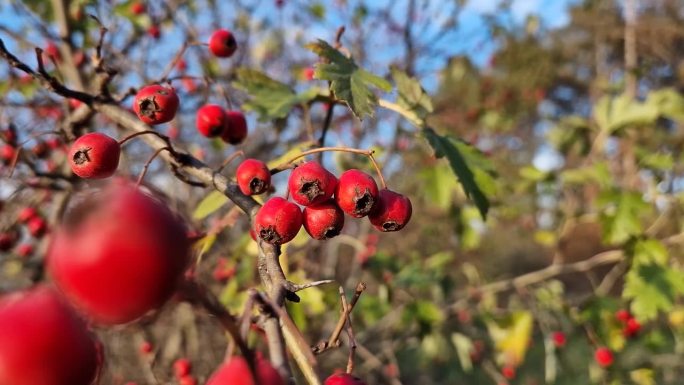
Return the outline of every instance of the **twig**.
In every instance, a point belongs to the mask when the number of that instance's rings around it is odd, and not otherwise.
[[[336,281],[332,280],[319,280],[321,281],[307,282],[309,283],[299,284],[292,284],[291,289],[293,292],[297,292],[305,289],[322,285],[333,283]]]
[[[241,149],[232,154],[222,162],[222,163],[216,171],[217,174],[221,172],[227,165],[235,159],[240,156],[244,157],[244,153]]]
[[[136,185],[136,186],[140,185],[144,178],[152,161],[163,151],[172,151],[172,149],[168,147],[164,147],[157,149],[144,165],[142,170],[137,180]]]
[[[346,373],[352,374],[354,367],[354,355],[356,348],[356,342],[354,337],[352,324],[350,315],[351,311],[351,306],[347,303],[346,296],[342,287],[339,288],[343,308],[346,315],[346,330],[349,340],[349,352],[348,361],[346,369]]]
[[[315,346],[311,348],[314,354],[320,354],[329,349],[334,348],[339,346],[339,339],[340,335],[343,330],[349,315],[356,304],[360,296],[367,287],[365,283],[361,282],[356,287],[354,295],[349,303],[349,306],[345,306],[339,319],[331,335],[327,341],[322,341]]]

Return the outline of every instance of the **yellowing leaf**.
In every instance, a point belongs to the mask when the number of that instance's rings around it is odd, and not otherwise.
[[[227,197],[220,192],[216,191],[212,191],[199,203],[192,215],[193,219],[198,220],[203,219],[210,215],[219,209],[229,201]]]
[[[523,311],[519,311],[511,314],[510,318],[500,323],[492,321],[488,322],[487,324],[490,335],[495,343],[495,347],[500,356],[501,363],[517,366],[522,362],[527,351],[532,331],[533,323],[533,318],[530,312]]]

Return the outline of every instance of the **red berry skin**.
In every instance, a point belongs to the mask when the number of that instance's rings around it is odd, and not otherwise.
[[[244,115],[241,111],[226,110],[227,124],[221,136],[222,140],[227,143],[234,145],[242,143],[246,137],[248,132],[247,123]]]
[[[31,219],[39,215],[36,209],[32,207],[26,207],[19,211],[17,215],[17,222],[22,223],[26,223]]]
[[[267,166],[264,162],[254,159],[245,159],[238,167],[236,171],[236,178],[241,192],[246,195],[259,195],[269,190],[271,182],[271,175]]]
[[[192,365],[190,361],[186,358],[180,358],[175,361],[173,365],[175,377],[179,379],[190,374],[192,367]]]
[[[302,213],[299,206],[280,197],[273,197],[266,202],[259,210],[255,217],[255,230],[258,236],[266,242],[275,245],[280,245],[288,242],[296,236],[302,225]]]
[[[256,362],[256,374],[259,382],[255,382],[250,372],[249,367],[244,357],[234,356],[221,365],[212,375],[206,384],[207,385],[285,385],[285,383],[275,368],[265,359],[257,357]]]
[[[161,35],[161,32],[158,26],[153,25],[149,27],[147,31],[148,35],[155,39],[159,39]]]
[[[515,367],[508,365],[503,367],[502,366],[501,372],[504,377],[509,380],[513,380],[516,376],[516,372]]]
[[[564,347],[567,341],[566,337],[564,333],[560,331],[559,331],[552,333],[552,340],[556,348],[560,348]]]
[[[179,385],[197,385],[198,383],[196,378],[190,375],[186,375],[179,378],[178,380]]]
[[[399,231],[409,222],[412,215],[412,206],[409,198],[403,195],[384,188],[379,194],[379,198],[376,205],[373,210],[369,215],[370,222],[379,230],[384,232]]]
[[[45,142],[39,141],[31,148],[31,152],[38,158],[42,159],[48,156],[49,154],[49,148]]]
[[[141,344],[140,348],[140,352],[144,354],[148,354],[152,352],[153,350],[153,346],[150,342],[146,341],[145,341]]]
[[[16,235],[12,232],[10,231],[6,231],[8,232],[0,232],[0,251],[7,251],[14,247],[15,243],[16,243],[17,239]]]
[[[379,197],[379,193],[377,185],[373,178],[369,175],[357,169],[351,169],[346,171],[340,176],[335,195],[335,199],[342,210],[347,214],[354,217],[359,218],[366,216],[371,212]]]
[[[326,201],[331,198],[335,191],[337,184],[337,180],[334,175],[327,170],[316,161],[310,161],[297,166],[291,173],[288,182],[288,186],[292,199],[299,204],[306,206],[318,204]]]
[[[332,238],[339,235],[344,225],[344,213],[337,205],[333,199],[329,200],[320,204],[305,207],[303,213],[303,225],[305,229],[313,239],[320,240],[324,240]]]
[[[623,323],[628,321],[632,317],[628,310],[622,309],[617,311],[616,310],[615,317],[618,321],[624,322]]]
[[[47,224],[45,220],[41,217],[36,216],[29,220],[27,224],[27,228],[30,234],[34,237],[39,238],[43,236],[47,230]]]
[[[7,145],[0,146],[0,160],[5,164],[10,164],[13,160],[16,154],[16,150],[12,145],[6,144]]]
[[[614,356],[610,349],[603,347],[599,347],[595,352],[594,358],[598,365],[604,368],[606,368],[612,365],[614,361]]]
[[[222,134],[227,124],[228,120],[226,113],[222,107],[214,104],[208,104],[203,106],[197,111],[196,118],[196,126],[198,131],[205,137],[215,137]]]
[[[340,373],[338,374],[334,374],[329,377],[325,380],[324,385],[366,385],[362,380],[350,374],[346,373]]]
[[[163,204],[145,193],[128,181],[116,179],[102,191],[95,194],[74,209],[63,226],[53,235],[46,259],[48,270],[58,287],[77,308],[94,321],[103,324],[120,324],[132,321],[160,306],[173,294],[189,260],[190,242],[187,237],[185,225]]]
[[[141,15],[145,13],[146,12],[146,8],[144,4],[139,1],[135,1],[135,2],[131,4],[130,8],[131,12],[135,15]]]
[[[623,335],[626,337],[630,338],[635,336],[640,332],[641,328],[641,324],[634,318],[629,318],[625,324],[623,331]]]
[[[34,251],[33,245],[32,245],[28,243],[24,243],[17,246],[16,250],[16,254],[22,258],[26,258],[32,255]]]
[[[229,30],[221,29],[214,32],[211,36],[209,40],[209,49],[214,55],[218,57],[225,58],[229,57],[233,55],[237,48],[237,43],[235,38],[233,34]]]
[[[47,56],[52,58],[55,61],[59,63],[62,59],[61,54],[57,46],[52,42],[48,42],[46,46],[44,51]]]
[[[134,100],[133,109],[137,116],[144,122],[151,125],[155,125],[165,123],[170,121],[174,118],[179,106],[179,99],[174,89],[165,87],[160,85],[155,84],[146,86],[139,90]]]
[[[104,134],[98,133],[88,133],[78,138],[72,145],[69,150],[68,157],[71,168],[74,173],[80,177],[86,179],[100,179],[112,176],[118,167],[121,150],[119,143],[114,139]]]
[[[51,287],[39,286],[32,289],[0,297],[0,363],[0,384],[23,385],[87,385],[91,384],[98,370],[98,355],[96,343],[84,324]]]

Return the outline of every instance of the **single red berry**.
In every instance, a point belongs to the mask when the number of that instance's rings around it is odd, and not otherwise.
[[[187,237],[185,224],[160,201],[144,193],[129,181],[116,179],[101,191],[92,195],[74,208],[66,217],[66,221],[53,236],[46,260],[48,270],[58,286],[74,304],[94,321],[105,324],[119,324],[129,322],[160,306],[173,294],[189,260],[190,244]]]
[[[26,258],[32,255],[34,251],[33,245],[32,245],[28,243],[24,243],[17,246],[16,250],[16,254],[22,258]]]
[[[0,130],[0,140],[4,141],[6,144],[15,145],[17,144],[17,137],[16,128],[12,125],[11,125],[5,130]],[[30,82],[33,78],[29,75],[27,75]]]
[[[38,238],[42,237],[45,233],[47,229],[47,222],[41,217],[37,216],[30,219],[27,224],[27,227],[30,234],[35,237]]]
[[[45,142],[41,141],[39,141],[32,147],[31,152],[38,158],[45,158],[48,154],[49,156],[49,148]]]
[[[628,310],[623,309],[619,309],[621,310],[616,311],[615,316],[616,319],[624,323],[625,322],[626,322],[632,317]]]
[[[262,161],[249,158],[251,159],[245,159],[238,167],[236,171],[236,178],[241,192],[246,195],[259,195],[269,190],[271,181],[271,174],[266,164]]]
[[[566,337],[564,333],[560,331],[557,331],[552,334],[552,340],[556,348],[560,348],[564,347],[567,341],[566,342]]]
[[[186,77],[181,80],[181,82],[186,91],[190,94],[194,93],[197,89],[198,88],[196,82],[191,78]]]
[[[81,178],[92,179],[106,178],[112,176],[118,167],[121,150],[119,143],[114,139],[104,134],[95,132],[86,134],[80,137],[74,142],[70,148],[68,157],[72,171]]]
[[[212,104],[207,104],[198,109],[196,116],[196,126],[198,131],[205,137],[215,137],[222,134],[226,127],[228,120],[225,110],[218,105]]]
[[[503,367],[502,366],[501,373],[506,379],[511,380],[515,378],[516,376],[516,371],[515,367],[508,365],[507,365]]]
[[[412,207],[410,199],[403,195],[384,188],[379,193],[379,198],[373,210],[369,215],[370,222],[379,230],[384,232],[397,231],[402,229],[410,220],[412,213]]]
[[[237,43],[235,38],[233,34],[228,30],[223,29],[219,29],[212,34],[209,40],[209,49],[215,56],[224,58],[229,57],[233,55],[237,48]]]
[[[268,200],[259,210],[255,217],[255,230],[259,237],[270,244],[279,245],[289,242],[296,236],[302,225],[302,213],[300,208],[295,204],[286,200],[281,197],[273,197]]]
[[[227,124],[221,136],[222,140],[227,143],[234,145],[240,144],[246,137],[248,132],[247,123],[244,115],[241,111],[226,110]]]
[[[315,71],[313,67],[307,67],[303,70],[302,74],[305,80],[306,80],[310,81],[314,79],[314,73]]]
[[[4,232],[0,232],[0,251],[7,251],[11,249],[15,244],[17,240],[16,234],[14,232],[10,231],[6,231]]]
[[[50,58],[51,57],[54,61],[59,63],[62,59],[61,54],[57,46],[52,42],[48,42],[44,50],[45,54]]]
[[[135,15],[141,15],[145,13],[146,11],[146,7],[143,3],[139,1],[136,1],[131,4],[130,8],[131,12]]]
[[[216,369],[205,385],[284,385],[285,383],[275,368],[266,360],[257,355],[256,362],[256,374],[259,380],[255,382],[250,372],[249,367],[246,361],[243,357],[233,356]]]
[[[303,213],[303,226],[312,238],[319,240],[324,240],[332,238],[339,235],[344,225],[344,213],[339,207],[333,199],[329,199],[328,201],[318,204],[305,207]]]
[[[78,109],[84,103],[80,101],[80,100],[72,98],[69,98],[68,100],[68,104],[71,109],[74,110]]]
[[[337,373],[339,374],[334,374],[330,376],[325,380],[324,385],[365,385],[365,383],[360,379],[350,374],[346,373]]]
[[[49,148],[53,150],[58,149],[62,147],[62,143],[60,139],[56,138],[50,138],[52,139],[48,139],[46,142]]]
[[[17,217],[17,222],[22,223],[26,223],[31,219],[39,215],[36,209],[32,207],[25,207],[18,212]]]
[[[192,365],[190,361],[186,358],[180,358],[175,361],[173,365],[174,373],[177,379],[179,379],[190,374],[192,367]]]
[[[144,354],[148,354],[152,352],[153,350],[153,345],[148,341],[144,341],[140,346],[140,352]]]
[[[347,214],[357,218],[363,217],[369,214],[377,202],[379,197],[379,193],[377,185],[374,179],[369,175],[357,169],[351,169],[346,171],[340,176],[335,195],[335,199],[342,210]]]
[[[628,338],[636,336],[640,331],[641,329],[641,324],[634,318],[632,317],[627,320],[623,329],[623,335]]]
[[[5,164],[10,164],[13,160],[16,154],[16,149],[12,145],[6,144],[1,146],[0,147],[0,160]]]
[[[187,64],[185,60],[181,58],[181,60],[180,58],[176,64],[176,67],[178,71],[183,72],[187,70]]]
[[[174,118],[179,105],[179,99],[174,89],[165,87],[157,84],[146,86],[139,90],[134,100],[133,110],[142,121],[148,124],[155,125],[165,123],[170,121]]]
[[[337,185],[337,181],[336,177],[317,162],[315,161],[310,161],[297,166],[291,173],[288,182],[288,187],[293,200],[298,203],[305,206],[312,205],[324,202],[331,198]]]
[[[54,290],[47,286],[39,286],[26,291],[17,292],[0,297],[0,373],[0,384],[23,385],[90,385],[96,375],[98,366],[98,355],[96,343],[86,326],[62,300]]]
[[[147,31],[148,35],[155,39],[159,39],[161,35],[161,32],[158,26],[154,25],[153,25],[149,27]]]
[[[183,376],[178,379],[179,385],[197,385],[197,379],[194,377],[190,375],[185,375],[187,376]]]
[[[236,268],[233,266],[227,266],[227,262],[228,262],[226,258],[219,258],[219,259],[213,271],[212,272],[212,276],[216,281],[220,282],[224,282],[233,277],[236,272]]]
[[[598,365],[604,368],[606,368],[612,365],[614,361],[614,357],[612,351],[605,347],[599,347],[595,352],[594,358]]]

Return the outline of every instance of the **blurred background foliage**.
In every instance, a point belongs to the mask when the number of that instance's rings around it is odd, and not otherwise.
[[[73,87],[77,79],[87,86],[94,77],[92,54],[100,34],[94,13],[109,30],[103,49],[108,65],[120,71],[110,90],[123,97],[129,88],[158,80],[185,42],[205,41],[215,27],[235,30],[240,48],[234,58],[224,62],[210,57],[204,46],[189,45],[183,55],[187,69],[173,69],[169,76],[180,93],[182,114],[171,124],[158,128],[208,163],[218,165],[236,149],[199,137],[194,128],[194,111],[208,101],[249,110],[250,134],[241,151],[274,165],[319,142],[329,107],[334,109],[325,144],[375,149],[391,188],[412,198],[414,218],[401,233],[379,234],[365,221],[348,220],[342,235],[321,244],[302,233],[284,248],[281,260],[292,282],[333,278],[350,293],[360,280],[369,284],[353,314],[358,356],[356,373],[369,384],[679,384],[684,373],[684,323],[682,254],[684,110],[684,5],[676,0],[580,0],[565,3],[555,15],[556,1],[503,0],[473,16],[481,0],[330,1],[149,1],[145,14],[133,14],[130,1],[66,0],[70,42],[85,58],[76,75],[68,74],[69,58],[53,69]],[[119,330],[100,330],[108,353],[106,384],[172,382],[171,362],[182,355],[191,358],[200,381],[206,378],[223,356],[225,345],[215,322],[183,305],[171,304],[160,314]],[[249,288],[258,286],[255,243],[249,238],[247,219],[222,196],[182,184],[157,160],[146,178],[205,236],[198,244],[196,274],[211,286],[233,313],[241,313]],[[0,66],[1,125],[15,125],[21,139],[62,126],[72,113],[67,103],[4,65]],[[8,166],[1,171],[0,192],[5,202],[0,222],[1,230],[18,229],[14,219],[20,207],[35,206],[55,221],[62,191],[50,190],[40,172],[65,172],[64,152],[54,151],[47,160],[30,157],[8,177]],[[0,35],[11,50],[34,64],[33,47],[59,41],[60,22],[52,1],[8,1],[0,5]],[[288,310],[311,344],[327,337],[338,318],[339,298],[335,284],[302,291],[300,304],[288,304]],[[344,25],[340,52],[352,57],[362,84],[369,87],[368,105],[328,106],[329,65],[340,63],[317,38],[333,44],[338,27]],[[21,234],[23,240],[36,243],[36,254],[23,259],[11,251],[1,253],[3,291],[29,285],[40,265],[45,243]],[[322,162],[335,173],[351,167],[371,170],[366,158],[328,153]],[[151,152],[134,143],[127,148],[120,172],[137,175]],[[636,336],[626,336],[614,312],[629,308],[643,328]],[[345,347],[319,357],[326,373],[346,365]],[[596,346],[608,346],[616,353],[616,364],[603,370],[592,359]],[[82,129],[116,133],[113,124],[95,115]],[[152,367],[136,350],[143,339],[154,343],[156,359]],[[568,337],[564,347],[554,346],[552,334],[561,331]],[[286,175],[275,176],[276,194],[284,194]],[[529,2],[539,6],[521,17],[517,9]],[[251,343],[266,348],[257,331]],[[515,368],[512,379],[501,368]],[[235,162],[223,174],[233,175]]]

